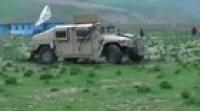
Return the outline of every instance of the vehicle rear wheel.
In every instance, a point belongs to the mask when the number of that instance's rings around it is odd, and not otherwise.
[[[139,54],[137,50],[135,49],[130,49],[129,52],[129,59],[134,62],[139,62],[143,60],[144,56]]]
[[[56,55],[55,54],[51,48],[47,46],[43,46],[45,47],[40,48],[38,54],[38,61],[42,63],[51,63],[56,61],[57,59]]]
[[[119,46],[112,44],[113,45],[109,45],[106,49],[106,57],[107,61],[113,63],[117,63],[118,64],[122,62],[123,55]]]

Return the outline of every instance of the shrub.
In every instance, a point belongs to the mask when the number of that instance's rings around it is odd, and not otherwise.
[[[153,66],[152,70],[155,71],[161,71],[161,66],[160,65],[156,65],[154,66]]]
[[[6,67],[1,67],[1,71],[3,72],[8,70],[7,69]]]
[[[74,108],[70,105],[67,105],[66,108],[67,109],[71,109]]]
[[[48,70],[48,68],[47,67],[43,67],[42,66],[41,71],[43,71],[43,72]]]
[[[160,83],[160,87],[163,89],[172,89],[172,85],[167,81],[163,81]]]
[[[180,64],[183,64],[183,62],[179,57],[175,57],[175,61]]]
[[[93,78],[97,75],[95,73],[93,70],[89,71],[88,76],[88,77]]]
[[[54,92],[59,91],[59,88],[51,88],[50,91]]]
[[[185,104],[190,105],[196,103],[195,99],[193,98],[187,98],[185,102]]]
[[[119,69],[114,73],[117,75],[121,75],[122,73],[123,72]]]
[[[46,80],[44,80],[44,84],[49,84],[50,82],[48,79]]]
[[[94,84],[94,81],[93,80],[87,80],[87,82],[86,80],[87,84],[92,84],[90,85]]]
[[[176,69],[174,72],[174,74],[181,74],[179,73],[183,70],[179,69]]]
[[[191,97],[190,93],[187,91],[183,91],[180,93],[183,98],[186,99]]]
[[[4,88],[0,88],[0,93],[6,92],[5,91],[5,89]]]
[[[89,88],[84,88],[82,91],[86,93],[90,92]]]
[[[31,77],[33,75],[34,71],[30,69],[29,69],[24,73],[24,77]]]
[[[98,64],[93,67],[96,69],[101,69],[102,68],[101,65]]]
[[[15,67],[14,71],[15,73],[19,73],[20,71],[21,70],[17,67]]]
[[[66,79],[65,82],[66,84],[70,84],[72,82],[70,80]]]
[[[25,71],[27,69],[25,67],[21,67],[21,71]]]
[[[146,93],[151,92],[151,88],[143,84],[141,84],[133,86],[135,87],[138,93]]]
[[[81,72],[79,68],[75,67],[71,67],[70,71],[70,75],[76,75],[80,73]]]
[[[194,67],[199,69],[200,68],[199,63],[193,63],[193,65]]]
[[[40,79],[43,80],[47,80],[53,78],[53,75],[49,73],[45,73],[41,75],[40,74]]]
[[[184,70],[186,68],[190,65],[187,63],[183,63],[182,66]]]
[[[59,73],[61,74],[65,74],[67,70],[67,69],[63,67],[64,68],[61,68]]]
[[[14,77],[9,77],[5,79],[5,84],[11,84],[16,85],[17,83],[17,79]]]
[[[165,76],[165,74],[163,73],[161,73],[157,75],[156,78],[164,78]]]
[[[12,67],[13,66],[12,63],[8,62],[3,66],[6,67]]]
[[[4,74],[3,73],[3,70],[1,68],[0,70],[0,75]]]

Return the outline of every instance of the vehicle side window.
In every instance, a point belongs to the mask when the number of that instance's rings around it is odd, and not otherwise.
[[[67,36],[67,35],[66,31],[56,31],[56,37],[59,38],[66,38]]]
[[[87,37],[91,32],[90,28],[80,28],[82,29],[77,29],[77,37]]]

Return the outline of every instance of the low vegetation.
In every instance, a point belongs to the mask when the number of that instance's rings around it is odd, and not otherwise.
[[[132,63],[128,62],[118,65],[106,63],[86,63],[65,61],[47,65],[34,63],[35,62],[26,61],[27,53],[27,45],[29,41],[29,38],[14,38],[10,37],[8,38],[0,39],[0,107],[0,111],[66,111],[111,111],[130,111],[134,110],[143,111],[158,111],[162,110],[171,111],[200,111],[200,99],[199,94],[200,74],[199,72],[200,62],[192,60],[191,62],[181,58],[175,60],[169,59],[164,56],[166,60],[164,61],[145,61],[141,63]],[[165,40],[166,44],[176,44],[168,38],[166,33],[160,33],[161,38]],[[180,40],[184,43],[192,39],[180,39],[183,35],[182,33],[178,33],[176,39]]]
[[[160,88],[165,89],[172,89],[173,88],[170,82],[168,81],[162,81],[160,84]]]
[[[12,85],[16,85],[17,83],[17,78],[13,77],[7,77],[5,80],[5,84]]]

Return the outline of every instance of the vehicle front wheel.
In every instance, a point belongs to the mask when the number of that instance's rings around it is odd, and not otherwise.
[[[38,61],[42,63],[51,63],[56,61],[57,59],[56,55],[55,54],[51,48],[47,46],[43,46],[45,47],[40,48],[38,54]]]
[[[143,60],[144,56],[139,54],[137,50],[135,49],[130,49],[129,52],[129,59],[134,62],[139,62]]]
[[[109,45],[106,49],[106,58],[108,62],[113,63],[117,63],[118,64],[122,62],[123,55],[119,46],[112,44],[114,45]]]

